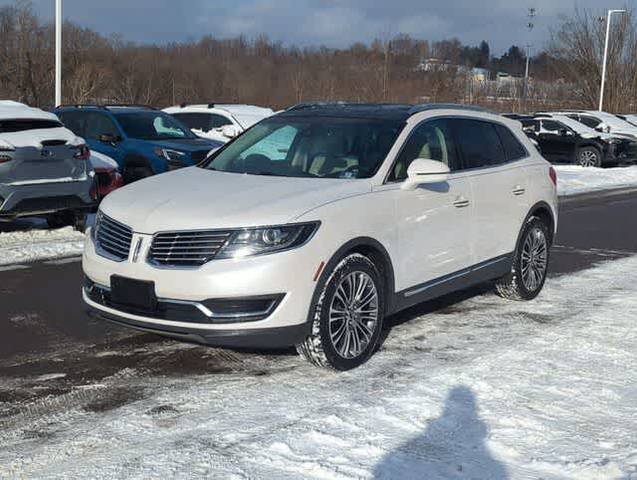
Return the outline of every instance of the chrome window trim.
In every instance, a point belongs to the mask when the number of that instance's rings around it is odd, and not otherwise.
[[[463,168],[451,171],[450,176],[463,173],[491,169],[512,164],[531,158],[531,154],[524,144],[512,130],[509,126],[502,122],[495,120],[463,115],[443,115],[426,118],[415,125],[410,131],[392,162],[384,178],[382,185],[391,184],[402,184],[407,179],[399,180],[389,180],[392,171],[408,143],[416,130],[426,123],[441,119],[464,120],[473,120],[485,122],[501,126],[510,130],[514,136],[525,150],[526,156],[513,160],[508,160],[502,163],[495,165],[488,165],[470,168]],[[456,149],[460,155],[459,160],[464,160],[460,151],[457,147]]]

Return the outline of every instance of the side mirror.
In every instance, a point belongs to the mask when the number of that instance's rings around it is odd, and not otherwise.
[[[403,184],[402,188],[407,190],[414,189],[419,185],[428,184],[442,183],[447,181],[451,172],[448,166],[442,162],[429,159],[424,159],[420,158],[412,161],[407,171],[407,178]]]
[[[101,134],[99,137],[99,141],[103,143],[114,143],[118,142],[121,138],[117,135],[109,134]]]
[[[225,137],[229,138],[230,139],[237,137],[240,133],[239,128],[233,125],[226,125],[221,128],[221,134]]]
[[[565,128],[561,128],[558,133],[559,133],[560,136],[568,136],[570,134],[569,130]]]

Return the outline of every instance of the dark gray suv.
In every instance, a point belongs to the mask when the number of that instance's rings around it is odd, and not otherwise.
[[[83,213],[95,206],[94,174],[90,165],[90,152],[83,140],[64,127],[57,117],[53,114],[15,102],[2,101],[0,105],[0,220],[10,220],[25,216],[44,216],[52,227],[58,227],[79,222],[84,217]]]

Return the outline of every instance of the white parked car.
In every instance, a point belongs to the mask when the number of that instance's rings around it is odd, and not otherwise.
[[[273,109],[249,105],[233,104],[182,104],[178,106],[170,107],[163,110],[178,119],[197,135],[206,138],[226,143],[260,121],[274,114]]]
[[[85,278],[83,297],[93,316],[139,329],[190,341],[221,346],[279,347],[295,345],[301,354],[316,365],[343,371],[366,362],[378,346],[385,317],[424,301],[483,282],[495,280],[497,291],[506,298],[529,301],[538,295],[546,278],[550,248],[557,225],[556,171],[540,155],[516,122],[481,110],[451,105],[398,106],[339,104],[309,104],[296,107],[261,122],[202,164],[141,181],[113,192],[102,203],[83,255]]]
[[[637,127],[613,114],[605,112],[593,111],[569,111],[565,112],[550,112],[548,113],[561,114],[567,116],[599,132],[609,134],[615,137],[633,140],[637,140]]]

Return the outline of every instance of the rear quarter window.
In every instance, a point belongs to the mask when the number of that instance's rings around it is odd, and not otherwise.
[[[510,162],[524,158],[529,155],[526,149],[508,127],[501,125],[496,125],[496,130],[500,138],[505,154],[506,161]]]

